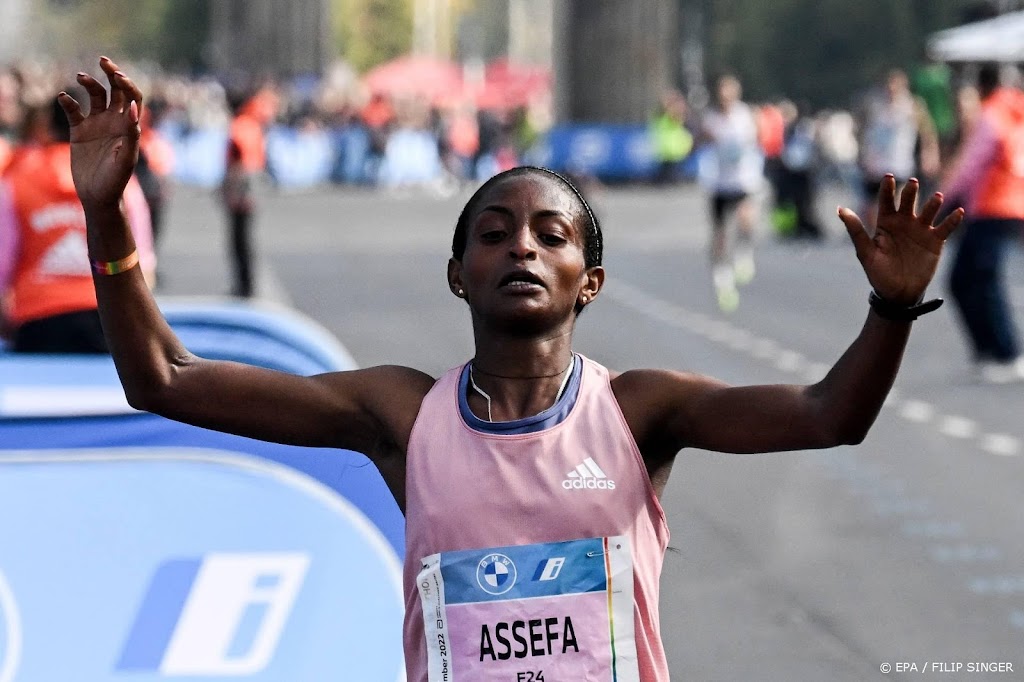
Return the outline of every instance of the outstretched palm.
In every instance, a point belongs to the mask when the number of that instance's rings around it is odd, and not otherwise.
[[[847,209],[841,209],[839,214],[853,242],[859,259],[871,285],[880,296],[895,303],[911,305],[919,301],[936,271],[944,243],[963,218],[963,209],[957,209],[936,226],[932,225],[942,205],[942,196],[937,193],[931,196],[921,209],[920,213],[915,212],[919,186],[916,180],[909,181],[902,190],[898,209],[895,202],[896,190],[895,179],[890,174],[882,181],[878,197],[878,213],[874,235],[869,235],[858,216]]]
[[[78,81],[90,95],[90,112],[88,116],[83,115],[77,101],[63,92],[58,98],[67,115],[71,126],[71,168],[76,190],[84,206],[108,206],[117,203],[134,169],[138,154],[139,118],[142,97],[136,86],[108,59],[102,58],[99,64],[109,80],[111,92],[109,102],[105,88],[92,77],[83,73],[78,75]]]

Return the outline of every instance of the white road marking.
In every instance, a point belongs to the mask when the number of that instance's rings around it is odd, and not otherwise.
[[[910,521],[903,524],[902,529],[905,535],[916,537],[923,537],[935,539],[940,538],[951,539],[962,538],[965,534],[965,530],[962,524],[955,522],[925,521]]]
[[[725,340],[725,344],[731,349],[737,351],[746,351],[750,349],[752,344],[752,337],[750,333],[742,329],[735,329],[730,337]]]
[[[752,347],[752,355],[757,359],[772,359],[777,356],[780,351],[777,343],[769,339],[760,339],[755,342]]]
[[[1015,437],[1004,434],[986,434],[981,438],[980,447],[984,450],[993,454],[1005,456],[1012,456],[1020,454],[1022,450],[1021,441]]]
[[[815,383],[823,379],[831,369],[831,366],[827,364],[818,362],[808,362],[804,370],[804,379],[811,383]]]
[[[707,337],[713,341],[720,343],[724,343],[734,335],[734,332],[732,328],[728,323],[720,322],[716,322],[708,325]]]
[[[775,366],[782,371],[791,372],[795,372],[801,370],[805,365],[805,360],[803,355],[795,351],[786,350],[779,353],[775,361]]]
[[[872,504],[874,511],[880,516],[919,516],[928,514],[932,511],[931,506],[927,501],[901,498],[889,499],[881,498],[875,500]]]
[[[984,546],[978,546],[967,544],[960,544],[956,545],[936,545],[930,548],[929,552],[933,559],[941,563],[957,563],[990,562],[998,561],[1004,557],[1002,551],[996,547],[988,545]]]
[[[934,410],[933,406],[926,402],[915,400],[906,400],[904,403],[900,413],[903,418],[916,423],[925,423],[931,420],[934,415]]]
[[[255,274],[255,287],[257,296],[262,299],[272,301],[287,307],[295,307],[294,302],[287,289],[283,284],[276,271],[267,259],[260,259],[256,265]]]
[[[1024,611],[1020,610],[1013,610],[1010,615],[1010,621],[1011,625],[1017,628],[1024,630]]]
[[[736,351],[773,365],[783,372],[799,374],[801,379],[811,383],[819,381],[830,371],[831,365],[815,361],[794,350],[785,348],[773,339],[759,336],[734,324],[700,312],[690,310],[666,300],[657,297],[640,288],[619,280],[610,280],[603,291],[609,298],[657,321],[689,332]],[[883,405],[897,408],[900,416],[910,422],[920,424],[934,423],[937,431],[945,436],[962,440],[973,439],[982,451],[1001,456],[1015,456],[1024,452],[1024,442],[1016,437],[999,433],[986,433],[975,421],[960,415],[937,415],[934,405],[921,400],[902,397],[897,391],[891,390]],[[1024,300],[1024,287],[1015,287],[1013,295]]]
[[[983,595],[988,594],[1002,595],[1006,596],[1018,594],[1024,594],[1024,575],[1016,576],[1000,576],[976,578],[970,580],[967,587],[974,593]]]
[[[962,417],[950,415],[942,418],[939,423],[939,429],[940,433],[951,437],[963,439],[972,437],[976,434],[977,426],[975,422],[969,419]]]

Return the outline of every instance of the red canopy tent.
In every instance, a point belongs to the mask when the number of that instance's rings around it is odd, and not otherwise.
[[[534,98],[550,91],[552,78],[549,70],[543,67],[514,63],[504,58],[493,61],[485,67],[482,82],[472,83],[463,79],[463,69],[456,63],[445,59],[408,55],[384,63],[370,70],[362,80],[371,92],[396,97],[419,97],[441,106],[453,106],[464,101],[471,101],[481,108],[506,110],[528,105]]]
[[[462,71],[458,64],[448,60],[421,56],[407,55],[376,66],[365,75],[363,81],[371,92],[388,95],[392,97],[414,97],[426,99],[434,103],[451,98],[453,94],[461,93],[463,89]]]
[[[536,97],[549,91],[551,87],[551,75],[549,70],[543,67],[514,63],[502,57],[485,66],[483,83],[476,93],[476,102],[481,108],[510,109],[528,105]]]

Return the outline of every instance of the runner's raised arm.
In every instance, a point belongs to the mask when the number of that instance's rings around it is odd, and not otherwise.
[[[72,175],[86,214],[89,249],[103,329],[129,403],[134,407],[207,428],[276,442],[357,449],[378,460],[402,453],[421,398],[434,382],[428,375],[403,367],[382,367],[304,377],[231,362],[205,360],[190,354],[167,324],[137,266],[136,248],[121,207],[121,196],[138,160],[139,122],[143,99],[140,90],[110,59],[102,58],[99,65],[109,81],[110,93],[92,76],[79,72],[78,81],[89,93],[89,115],[84,114],[78,102],[64,92],[58,96],[71,124]],[[388,484],[400,483],[400,475]]]
[[[873,290],[870,312],[860,334],[822,380],[810,386],[788,385],[732,386],[708,377],[661,370],[628,371],[615,379],[616,393],[653,475],[685,446],[725,452],[747,453],[832,447],[861,442],[873,423],[897,375],[914,317],[939,307],[940,300],[919,305],[935,273],[945,240],[963,219],[963,209],[955,210],[938,225],[933,225],[942,203],[942,195],[934,193],[917,212],[918,180],[912,179],[903,187],[897,209],[895,178],[888,174],[881,183],[877,228],[870,236],[859,217],[847,208],[838,211]]]

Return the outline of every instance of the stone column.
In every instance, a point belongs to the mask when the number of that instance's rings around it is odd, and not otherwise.
[[[0,63],[5,63],[18,56],[22,49],[26,47],[25,39],[29,18],[29,0],[0,0]]]
[[[675,67],[679,52],[677,33],[677,3],[672,0],[556,0],[554,41],[556,90],[556,117],[563,121],[614,123],[635,123],[647,120],[656,105],[663,90],[675,85]]]
[[[214,69],[220,73],[270,74],[285,77],[298,74],[322,72],[329,53],[329,9],[325,0],[217,0],[211,4],[211,59]]]

